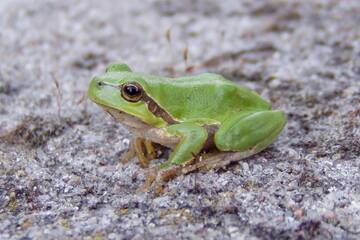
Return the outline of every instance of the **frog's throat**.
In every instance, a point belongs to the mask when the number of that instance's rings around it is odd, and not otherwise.
[[[145,92],[142,98],[142,101],[145,102],[146,105],[149,111],[154,115],[162,119],[169,124],[175,124],[179,123],[179,122],[157,103],[148,95]]]
[[[148,139],[154,142],[170,148],[174,148],[179,142],[180,138],[176,136],[171,136],[165,133],[163,129],[156,128],[144,122],[138,118],[114,108],[99,104],[103,109],[111,115],[114,119],[122,124],[131,132],[136,136],[142,138]]]
[[[133,129],[146,129],[151,127],[153,126],[151,126],[140,119],[136,117],[122,111],[118,109],[107,106],[101,104],[97,104],[99,105],[117,121],[120,122],[128,128]]]

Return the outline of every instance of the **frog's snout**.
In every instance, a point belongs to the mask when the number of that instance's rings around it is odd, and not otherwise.
[[[99,90],[103,87],[103,81],[99,80],[101,79],[94,78],[92,79],[89,86],[87,94],[89,98],[93,101],[96,101],[98,97]]]
[[[90,85],[92,86],[90,87],[97,88],[99,88],[97,89],[104,87],[106,85],[105,82],[97,77],[94,77],[91,81]]]
[[[96,88],[100,89],[106,86],[111,87],[116,89],[120,89],[121,87],[121,86],[115,83],[112,83],[108,82],[95,78],[94,78],[91,83],[91,85],[95,86]]]

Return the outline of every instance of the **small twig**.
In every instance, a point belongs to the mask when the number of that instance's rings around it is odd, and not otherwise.
[[[274,52],[276,49],[273,45],[269,44],[265,44],[263,45],[255,46],[255,47],[247,49],[243,49],[235,52],[228,52],[222,53],[219,55],[213,57],[202,62],[198,67],[213,67],[217,66],[221,63],[225,62],[226,61],[233,61],[237,59],[243,55],[248,53],[259,52]]]
[[[195,67],[188,64],[189,54],[189,49],[187,44],[183,51],[183,59],[185,63],[185,72],[189,73],[193,71],[194,68]]]
[[[183,51],[183,57],[185,64],[186,67],[188,63],[187,64],[189,54],[189,50],[187,45],[186,45]]]
[[[165,33],[166,37],[167,40],[170,45],[171,45],[171,28],[169,27],[166,31]]]
[[[79,99],[76,102],[77,106],[80,106],[78,105],[83,104],[83,107],[82,112],[85,116],[88,115],[87,108],[87,100],[86,102],[87,97],[87,93],[85,92],[83,92]]]
[[[76,102],[76,105],[79,105],[85,101],[86,97],[86,93],[84,92]]]
[[[175,71],[174,67],[175,65],[175,60],[173,51],[172,40],[171,31],[171,27],[169,27],[165,32],[165,36],[169,46],[170,56],[171,59],[169,60],[171,61],[170,64],[169,68],[168,68],[171,74],[174,75]]]
[[[51,74],[53,79],[54,85],[55,83],[56,93],[57,109],[58,117],[61,118],[61,113],[62,107],[61,109],[62,103],[62,92],[60,86],[60,84],[56,77],[54,73],[52,72]]]

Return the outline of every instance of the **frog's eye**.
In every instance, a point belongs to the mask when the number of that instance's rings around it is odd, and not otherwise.
[[[139,84],[135,83],[126,83],[122,85],[121,90],[121,94],[124,99],[130,102],[137,102],[141,100],[143,92],[142,88]]]

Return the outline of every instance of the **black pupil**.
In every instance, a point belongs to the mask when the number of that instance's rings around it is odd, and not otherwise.
[[[140,92],[137,86],[131,85],[129,85],[125,87],[125,89],[126,93],[130,96],[135,96],[139,94]]]

